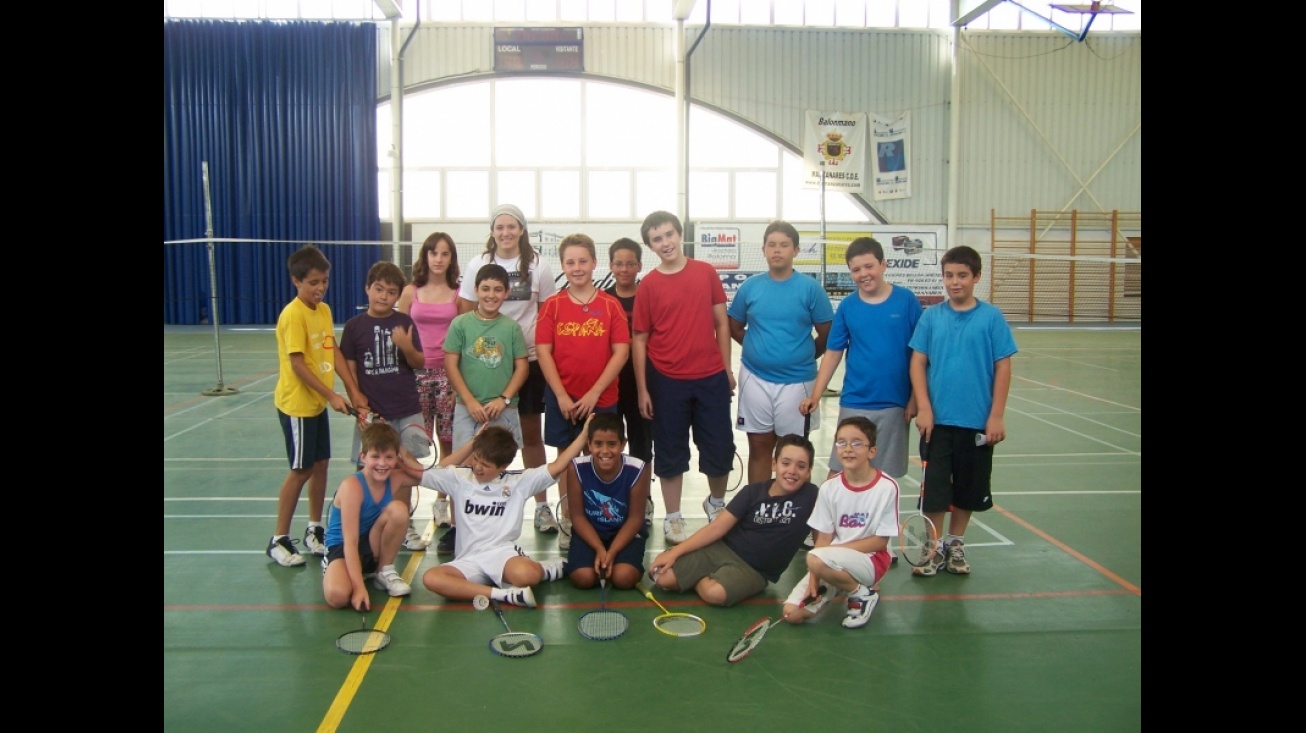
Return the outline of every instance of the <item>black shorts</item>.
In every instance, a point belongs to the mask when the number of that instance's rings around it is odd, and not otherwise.
[[[519,391],[517,407],[520,415],[542,415],[545,411],[545,394],[549,389],[547,383],[542,374],[542,370],[537,361],[531,360],[529,364],[528,378]]]
[[[359,537],[359,551],[361,558],[362,570],[365,575],[375,573],[378,567],[378,562],[371,549],[369,536],[365,534]],[[321,564],[324,575],[331,562],[344,559],[345,544],[331,546],[327,547],[327,553],[322,559]]]
[[[927,452],[928,459],[924,481],[924,511],[928,513],[947,512],[951,507],[978,512],[986,511],[992,507],[991,476],[993,461],[993,445],[975,446],[976,429],[937,425],[933,429]]]

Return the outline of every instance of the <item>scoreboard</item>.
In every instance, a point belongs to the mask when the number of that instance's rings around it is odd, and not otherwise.
[[[583,28],[556,28],[530,27],[526,28],[494,28],[494,71],[499,72],[583,72]]]

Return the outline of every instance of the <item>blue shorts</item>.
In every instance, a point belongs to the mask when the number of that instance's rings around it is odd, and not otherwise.
[[[314,417],[302,418],[291,417],[277,409],[277,413],[284,437],[287,456],[292,470],[302,470],[312,468],[316,463],[331,459],[329,420],[328,410],[324,410]]]
[[[643,563],[646,546],[646,538],[641,530],[617,555],[613,564],[628,564],[634,566],[642,576],[645,570]],[[571,571],[581,568],[593,568],[596,558],[596,553],[589,545],[578,537],[573,536],[573,540],[568,551],[567,562]],[[605,547],[609,547],[614,536],[605,536],[599,535]]]
[[[649,391],[654,410],[652,433],[655,455],[654,474],[660,477],[680,476],[689,470],[689,440],[691,428],[699,457],[699,471],[708,477],[727,476],[734,466],[735,449],[731,419],[731,392],[726,371],[700,379],[680,380],[663,375],[649,363],[646,369]]]
[[[574,422],[562,416],[556,397],[552,390],[547,390],[545,395],[544,426],[544,441],[546,445],[561,449],[568,447],[584,430],[585,421]],[[618,409],[618,404],[607,407],[597,407],[592,411],[596,414],[605,413],[616,413]]]
[[[993,445],[975,446],[976,429],[936,425],[931,433],[926,471],[924,478],[924,511],[931,513],[947,512],[951,507],[978,512],[992,508],[991,479],[993,460]]]

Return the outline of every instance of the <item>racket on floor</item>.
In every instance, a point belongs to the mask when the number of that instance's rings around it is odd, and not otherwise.
[[[650,588],[641,581],[638,585],[639,590],[662,611],[662,615],[655,618],[652,623],[656,629],[665,634],[677,637],[690,637],[702,634],[706,628],[706,622],[698,616],[686,613],[674,613],[667,610],[653,595]]]
[[[732,646],[727,656],[727,662],[734,663],[740,661],[749,655],[761,642],[771,628],[781,623],[784,619],[783,615],[774,619],[762,618],[749,627]],[[800,601],[798,608],[800,609],[829,590],[826,586],[821,586],[818,591],[818,595],[806,597]]]
[[[364,655],[374,653],[387,647],[391,641],[390,635],[383,631],[375,629],[368,629],[366,625],[366,612],[360,611],[363,626],[359,629],[347,631],[336,638],[336,647],[343,652],[354,655]]]
[[[922,567],[930,563],[936,555],[939,536],[935,524],[923,513],[923,501],[925,490],[925,473],[928,462],[929,445],[922,435],[919,445],[919,453],[922,466],[922,475],[916,513],[911,514],[901,522],[898,543],[899,555],[914,567]]]
[[[603,641],[617,638],[621,636],[629,629],[629,619],[624,613],[606,608],[606,577],[600,577],[600,583],[601,587],[600,608],[582,615],[577,622],[578,631],[586,639]]]
[[[500,656],[515,658],[529,657],[539,653],[543,647],[543,639],[536,634],[525,632],[514,632],[509,626],[502,612],[499,602],[491,599],[485,599],[489,606],[493,609],[505,628],[505,632],[494,637],[489,642],[489,647],[491,651]],[[486,596],[479,596],[474,600],[474,604],[478,609],[482,607],[482,602],[478,600]]]

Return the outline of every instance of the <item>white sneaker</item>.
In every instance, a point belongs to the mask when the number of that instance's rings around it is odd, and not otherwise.
[[[805,621],[808,623],[815,621],[819,615],[826,607],[838,594],[838,590],[832,586],[828,585],[822,585],[819,589],[819,595],[813,600],[809,602],[802,608],[812,615]]]
[[[304,545],[312,555],[323,557],[327,555],[327,548],[325,544],[325,528],[321,525],[315,525],[305,528]]]
[[[277,539],[270,539],[266,553],[280,565],[286,567],[301,566],[305,564],[305,559],[295,548],[292,540],[287,535]]]
[[[552,512],[547,503],[540,503],[537,507],[534,518],[534,527],[536,531],[549,534],[557,533],[559,530],[559,526]]]
[[[849,629],[860,628],[868,623],[873,610],[878,603],[879,597],[878,593],[863,586],[857,589],[865,592],[860,594],[856,592],[848,597],[848,608],[846,617],[842,620],[842,626]]]
[[[664,539],[667,544],[672,545],[681,543],[687,540],[687,536],[683,518],[678,517],[674,518],[668,518],[664,520]]]
[[[408,596],[411,592],[411,587],[405,582],[392,565],[380,569],[373,580],[376,588],[387,591],[391,597]]]
[[[451,526],[450,503],[449,498],[437,498],[433,505],[433,518],[439,528],[447,528]]]
[[[531,608],[535,608],[537,605],[532,589],[529,587],[520,588],[511,586],[504,588],[506,595],[505,602],[513,605]]]
[[[718,504],[714,502],[711,496],[704,499],[702,506],[707,516],[709,525],[725,508],[725,502]]]
[[[424,539],[422,535],[410,526],[407,531],[405,540],[403,544],[405,548],[414,551],[418,551],[425,550],[430,544],[428,540]]]
[[[540,564],[544,570],[544,581],[550,582],[562,579],[566,576],[567,564],[564,558],[560,557],[542,561],[541,560]]]

